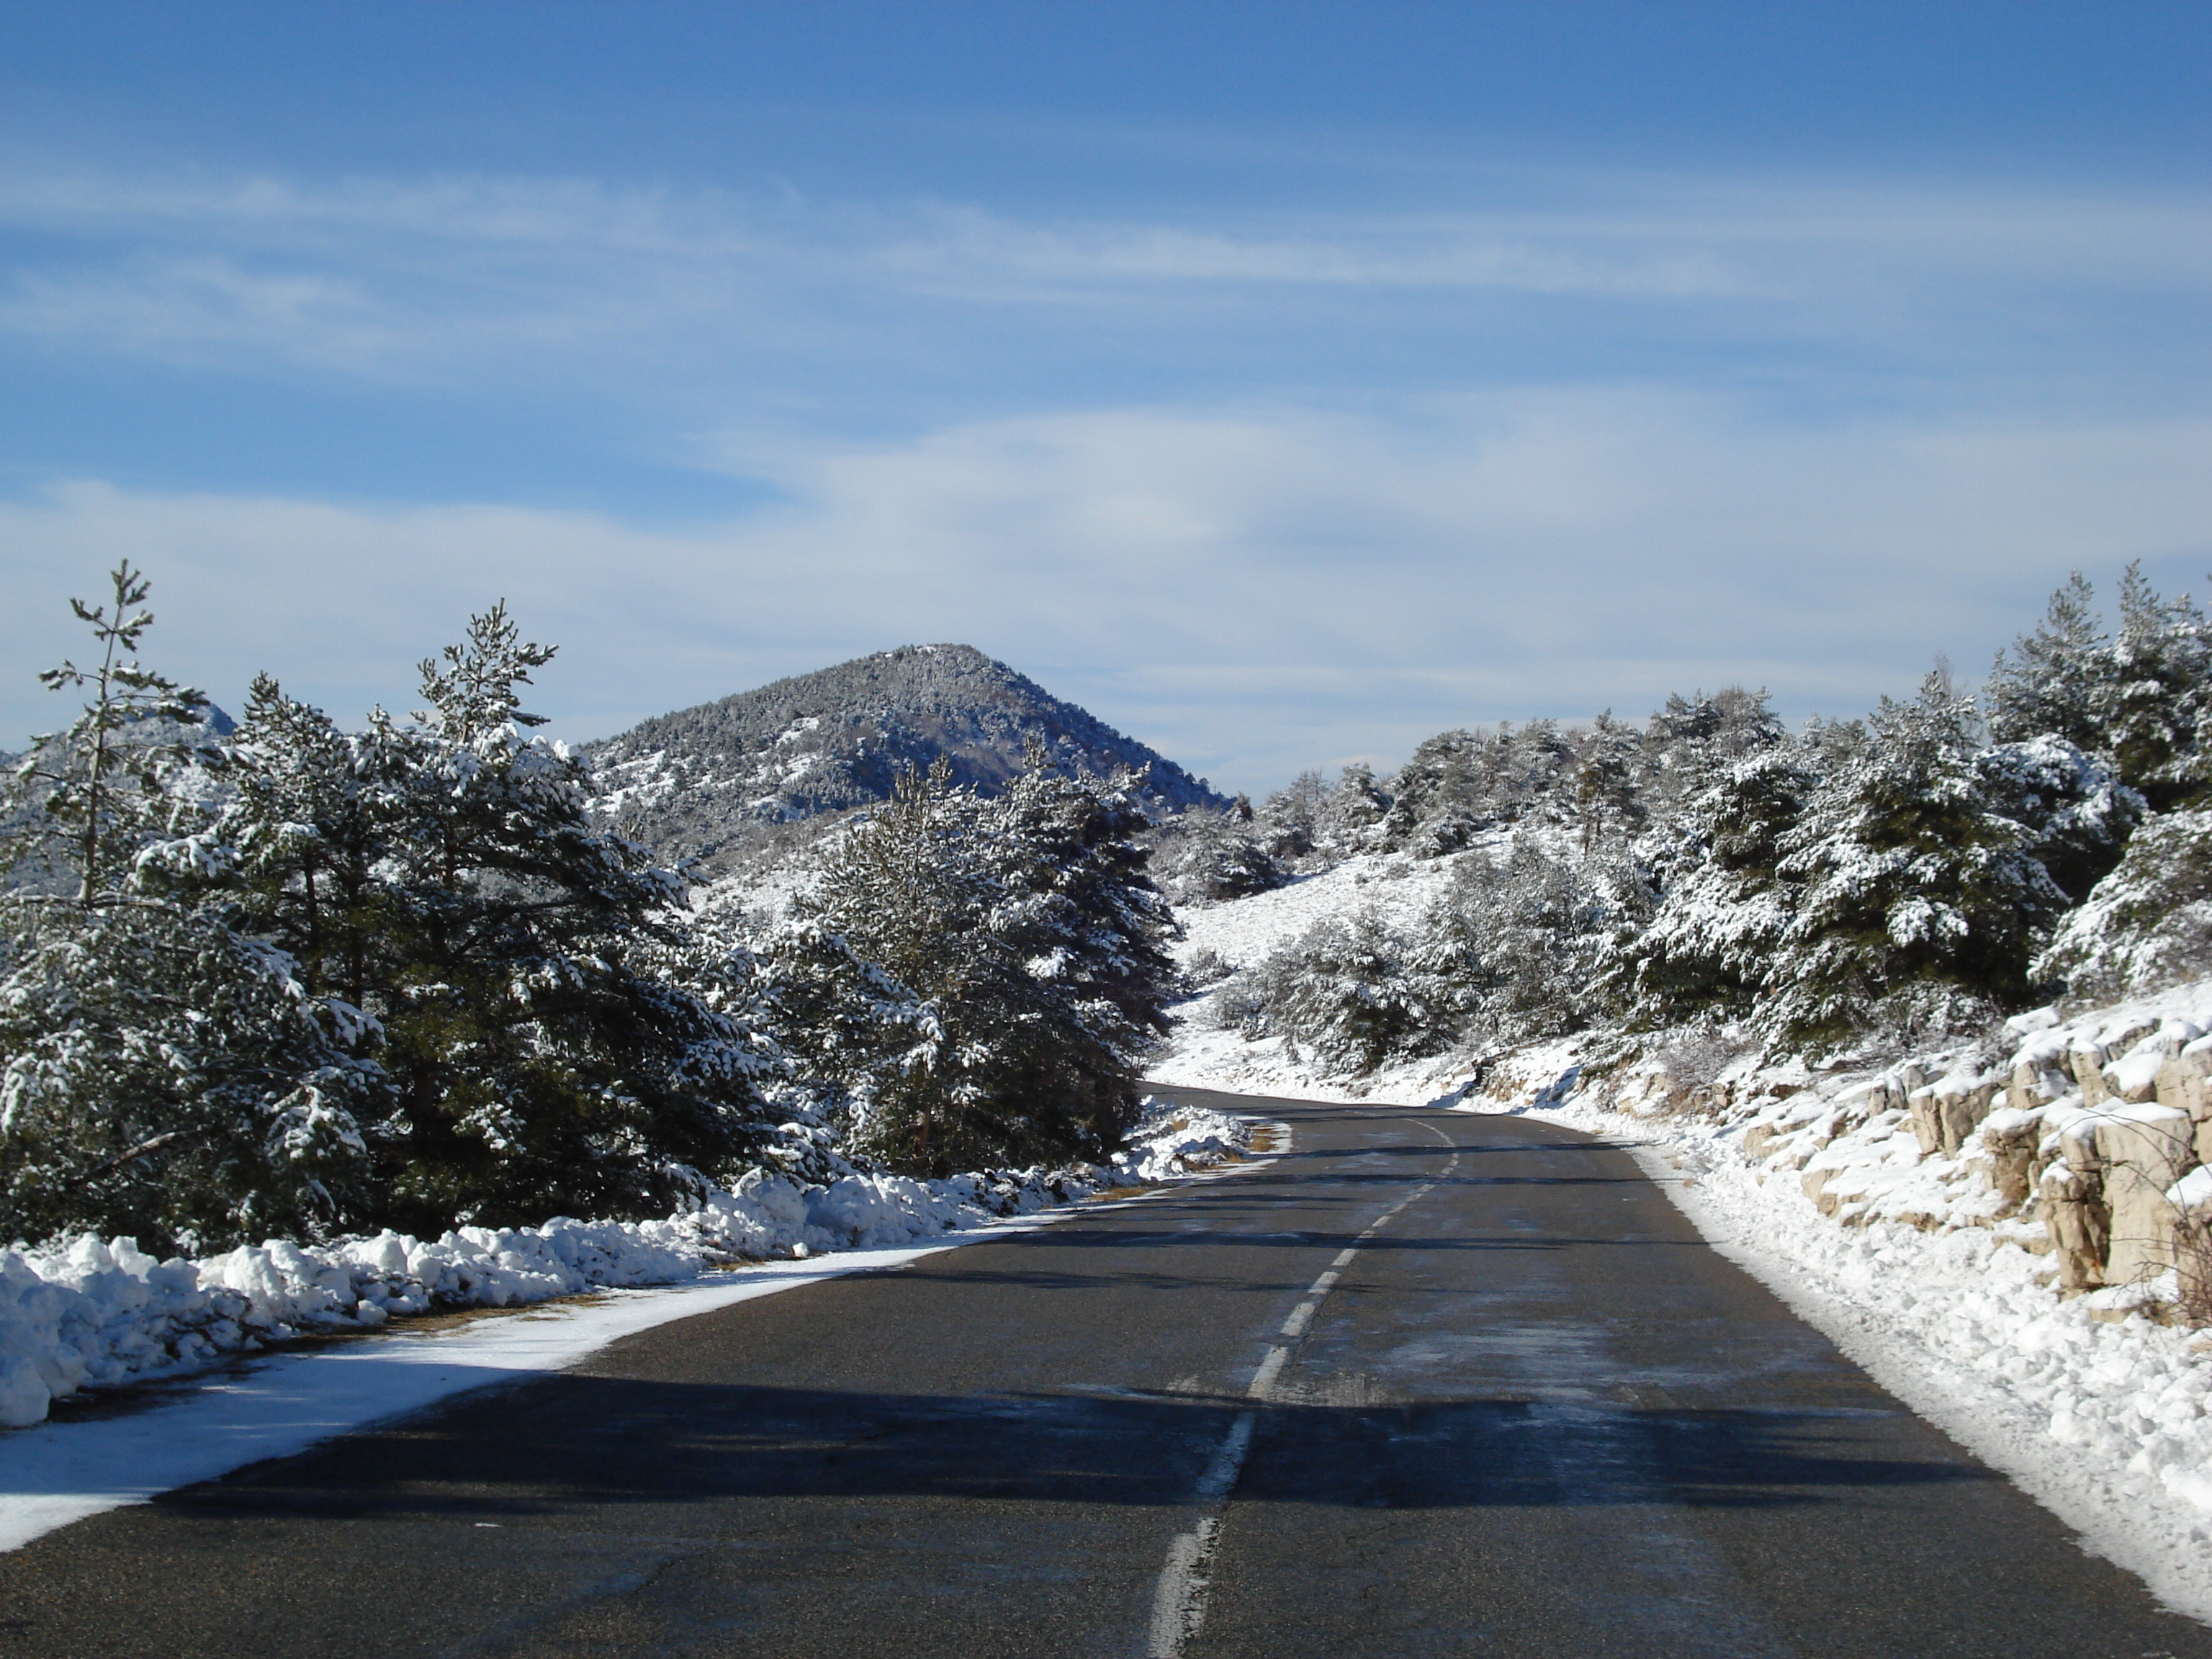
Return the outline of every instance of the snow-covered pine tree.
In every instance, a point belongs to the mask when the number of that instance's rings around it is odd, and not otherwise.
[[[849,939],[813,920],[789,916],[766,930],[754,951],[726,950],[707,981],[719,1002],[732,1006],[743,999],[790,1062],[797,1088],[812,1094],[816,1111],[845,1142],[854,1142],[897,1082],[934,1066],[942,1053],[945,1031],[933,1009],[878,965],[861,957]]]
[[[2103,750],[2112,755],[2119,776],[2159,811],[2197,804],[2212,785],[2212,634],[2194,600],[2185,595],[2171,600],[2161,598],[2131,562],[2123,577],[2118,628],[2112,646],[2112,672],[2102,687],[2096,711]]]
[[[1193,806],[1162,828],[1171,831],[1160,843],[1158,866],[1162,885],[1176,902],[1214,902],[1267,890],[1283,884],[1287,874],[1262,845],[1248,804],[1241,817],[1234,808],[1219,812]]]
[[[1649,818],[1643,798],[1644,735],[1632,726],[1614,720],[1609,709],[1601,712],[1577,744],[1572,789],[1585,854],[1592,854],[1601,841],[1632,836]]]
[[[2027,965],[2042,933],[2065,907],[2065,897],[2030,850],[2029,832],[1994,810],[1977,765],[1977,708],[1941,672],[1929,675],[1913,702],[1882,701],[1863,742],[1831,741],[1837,764],[1823,776],[1796,825],[1782,836],[1777,874],[1798,890],[1794,914],[1778,942],[1756,1021],[1771,1036],[1798,1048],[1838,1040],[1875,1024],[1910,1031],[1969,1030],[2028,991]]]
[[[1643,796],[1646,809],[1662,819],[1672,817],[1745,757],[1783,744],[1788,736],[1779,719],[1771,713],[1767,693],[1730,684],[1709,697],[1701,691],[1690,700],[1673,693],[1646,725]]]
[[[1115,1147],[1139,1115],[1142,1071],[1169,1026],[1165,1009],[1180,976],[1164,947],[1177,925],[1147,872],[1148,854],[1136,838],[1146,825],[1131,775],[1105,782],[1072,780],[1053,770],[1043,750],[1033,747],[1024,775],[1000,797],[987,804],[984,843],[1006,899],[994,921],[1021,958],[1049,1038],[1024,1062],[1047,1142],[1096,1158]]]
[[[36,737],[20,769],[20,781],[39,810],[15,821],[15,833],[31,842],[24,852],[69,868],[79,902],[88,908],[112,901],[139,848],[167,830],[179,805],[167,786],[181,767],[221,767],[226,756],[205,726],[210,703],[204,694],[147,667],[137,657],[140,641],[155,617],[144,606],[151,584],[125,559],[110,574],[112,599],[95,607],[72,597],[71,611],[91,629],[100,657],[89,668],[68,660],[37,677],[50,690],[88,691],[77,719],[64,732]]]
[[[0,1194],[15,1236],[38,1237],[82,1228],[131,1235],[153,1249],[218,1247],[270,1232],[315,1237],[354,1214],[364,1172],[356,1115],[376,1101],[382,1079],[339,1042],[345,1015],[311,994],[288,955],[239,927],[227,904],[207,897],[235,868],[235,853],[205,823],[198,791],[174,787],[187,768],[220,758],[196,730],[206,701],[137,661],[138,641],[151,623],[145,579],[125,563],[112,573],[114,611],[71,601],[102,648],[98,669],[65,665],[42,677],[51,688],[88,688],[93,696],[69,733],[40,744],[48,765],[44,860],[73,870],[73,897],[15,887],[0,902]]]
[[[891,804],[830,848],[817,888],[799,908],[923,1000],[941,1031],[934,1053],[881,1084],[860,1146],[896,1168],[938,1175],[982,1164],[1103,1156],[1134,1118],[1141,1065],[1164,1024],[1164,1006],[1175,976],[1160,945],[1173,922],[1144,872],[1145,852],[1132,839],[1144,822],[1129,793],[1060,777],[1038,757],[1002,798],[990,802],[951,786],[948,767],[901,778]]]
[[[1255,832],[1269,856],[1287,868],[1304,869],[1317,850],[1317,817],[1328,787],[1319,772],[1309,769],[1298,775],[1289,785],[1268,796],[1256,814]]]
[[[2063,921],[2033,969],[2039,978],[2062,985],[2075,997],[2113,997],[2143,994],[2212,972],[2212,811],[2199,809],[2154,815],[2136,828],[2118,863]]]
[[[2054,732],[2030,739],[1996,744],[1978,752],[1975,761],[1990,809],[2021,825],[2029,834],[2028,849],[2072,902],[2078,902],[2118,863],[2130,836],[2147,809],[2142,795],[2119,782],[2111,765]]]
[[[953,787],[950,763],[940,756],[927,775],[907,771],[896,779],[891,799],[828,846],[816,885],[793,904],[798,916],[914,994],[940,1035],[936,1043],[920,1047],[896,1075],[882,1076],[870,1062],[842,1066],[830,1073],[838,1082],[868,1084],[871,1109],[855,1135],[855,1148],[896,1169],[936,1175],[988,1164],[1006,1155],[997,1062],[1005,1032],[997,1023],[1022,965],[988,924],[1001,896],[977,842],[978,804],[971,790]]]
[[[1449,1013],[1462,1032],[1492,1043],[1535,1041],[1575,1030],[1614,1012],[1620,996],[1599,970],[1620,936],[1638,930],[1648,913],[1648,896],[1635,868],[1615,852],[1587,858],[1564,856],[1547,847],[1542,833],[1523,830],[1503,861],[1468,854],[1455,871],[1452,884],[1419,927],[1407,965],[1425,1005]]]
[[[2078,569],[2051,597],[2044,619],[2032,633],[2022,635],[1996,658],[1984,689],[1990,737],[2000,744],[2022,743],[2049,733],[2091,752],[2104,747],[2106,708],[2115,670],[2109,640],[2098,617],[2092,586]]]
[[[1800,819],[1816,781],[1789,748],[1762,748],[1737,759],[1688,804],[1652,864],[1660,898],[1648,926],[1624,943],[1609,969],[1610,977],[1632,996],[1635,1023],[1660,1029],[1702,1018],[1740,1019],[1748,1016],[1771,973],[1773,954],[1792,921],[1794,896],[1777,875],[1784,841]]]
[[[273,677],[256,676],[234,743],[233,795],[218,826],[222,840],[235,851],[235,899],[252,931],[282,943],[315,994],[339,998],[356,1011],[366,1008],[373,986],[388,979],[394,922],[387,894],[386,860],[410,811],[408,802],[422,746],[379,708],[363,732],[342,732],[322,710],[289,697]],[[374,1042],[381,1030],[362,1013],[362,1036]]]
[[[1392,797],[1380,786],[1370,765],[1357,762],[1344,767],[1314,811],[1316,848],[1330,861],[1339,861],[1365,849],[1379,833],[1379,827],[1393,805]]]
[[[1424,740],[1391,780],[1389,805],[1379,822],[1385,844],[1430,858],[1456,851],[1497,817],[1493,746],[1469,731],[1460,729],[1442,732]]]
[[[380,1188],[379,1220],[433,1232],[459,1221],[535,1224],[550,1214],[639,1215],[663,1211],[695,1170],[733,1178],[757,1143],[762,1108],[755,1082],[767,1063],[745,1025],[654,971],[683,884],[629,844],[596,831],[586,816],[588,775],[563,746],[526,735],[520,689],[554,652],[523,641],[502,605],[471,619],[465,641],[422,665],[425,710],[404,729],[377,718],[366,735],[331,746],[304,715],[289,716],[304,735],[269,757],[320,755],[331,769],[301,803],[331,815],[306,834],[273,837],[296,848],[263,871],[262,910],[289,948],[306,950],[383,1025],[382,1061],[398,1091],[394,1109],[367,1126]],[[307,902],[315,866],[296,849],[331,847],[331,830],[373,836],[374,890],[344,929],[344,949],[328,950],[332,913]],[[271,823],[285,817],[266,781],[241,793]]]

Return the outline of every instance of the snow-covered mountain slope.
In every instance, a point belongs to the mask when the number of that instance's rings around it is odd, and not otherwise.
[[[2212,1146],[2212,980],[2096,1009],[2024,1014],[1985,1042],[1932,1052],[1846,1057],[1821,1069],[1770,1061],[1748,1042],[1683,1043],[1597,1077],[1583,1068],[1602,1033],[1495,1055],[1449,1052],[1352,1079],[1320,1074],[1276,1036],[1254,1040],[1220,1017],[1233,980],[1184,1005],[1171,1048],[1152,1073],[1162,1083],[1255,1093],[1527,1113],[1637,1145],[1648,1169],[1712,1243],[1772,1287],[1900,1397],[2019,1483],[2178,1608],[2212,1620],[2212,1341],[2188,1323],[2176,1300],[2212,1270],[2212,1259],[2191,1253],[2190,1229],[2212,1217],[2212,1176],[2198,1150]],[[1449,862],[1366,857],[1283,890],[1185,912],[1184,957],[1247,968],[1325,918],[1372,906],[1394,921],[1414,916],[1449,880]]]
[[[1141,775],[1148,794],[1166,810],[1226,804],[1201,780],[1004,665],[965,645],[906,646],[661,716],[587,747],[602,790],[593,807],[667,860],[698,857],[710,875],[776,848],[817,820],[887,799],[897,774],[947,758],[956,781],[993,793],[1021,771],[1026,745],[1040,741],[1059,766],[1109,776],[1127,768]]]

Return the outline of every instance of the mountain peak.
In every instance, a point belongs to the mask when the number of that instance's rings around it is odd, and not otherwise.
[[[594,808],[668,860],[696,857],[708,874],[731,867],[754,848],[787,838],[778,828],[839,816],[889,798],[897,775],[947,758],[956,781],[994,794],[1020,773],[1029,741],[1038,739],[1060,770],[1110,775],[1127,769],[1140,775],[1140,790],[1163,811],[1225,804],[1203,781],[970,645],[908,644],[646,720],[588,749],[603,792]]]

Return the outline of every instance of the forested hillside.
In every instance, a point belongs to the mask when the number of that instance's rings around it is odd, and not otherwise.
[[[262,678],[235,728],[140,659],[145,580],[120,569],[110,605],[82,610],[100,657],[47,677],[85,698],[75,724],[33,749],[11,786],[0,1048],[0,1160],[12,1233],[29,1239],[88,1226],[167,1244],[582,1214],[646,1216],[764,1165],[816,1174],[861,1161],[916,1173],[1107,1156],[1137,1110],[1137,1083],[1183,987],[1163,951],[1185,905],[1267,891],[1358,854],[1395,854],[1450,872],[1419,913],[1334,912],[1260,963],[1192,962],[1211,1017],[1284,1039],[1339,1074],[1589,1032],[1593,1055],[1707,1042],[1808,1056],[1970,1035],[2039,1001],[2149,989],[2212,968],[2212,641],[2199,610],[2126,574],[2110,628],[2078,576],[1971,692],[1942,672],[1863,718],[1786,728],[1758,691],[1675,696],[1647,720],[1447,731],[1391,775],[1304,775],[1259,805],[1232,801],[972,650],[908,647],[650,723],[584,756],[534,734],[524,691],[554,658],[496,608],[422,670],[420,714],[347,729]],[[812,845],[799,897],[775,914],[690,906],[685,880],[610,821],[656,824],[663,854],[739,820],[841,812],[846,832]]]
[[[988,796],[1002,793],[1024,771],[1030,750],[1040,748],[1049,768],[1066,775],[1130,776],[1130,787],[1158,813],[1225,804],[1203,781],[999,662],[965,645],[905,646],[659,717],[586,748],[597,780],[592,811],[670,865],[690,860],[702,878],[726,872],[748,857],[809,842],[830,819],[890,799],[902,772],[926,772],[942,757],[951,785]]]
[[[2130,568],[2109,629],[2078,574],[1972,692],[1943,671],[1863,718],[1786,728],[1759,691],[1674,696],[1647,720],[1449,731],[1426,741],[1393,777],[1353,767],[1331,782],[1310,774],[1251,811],[1195,816],[1171,828],[1160,860],[1170,891],[1189,900],[1258,891],[1364,852],[1453,861],[1447,892],[1411,921],[1357,913],[1332,918],[1242,975],[1224,1016],[1290,1038],[1348,1076],[1416,1054],[1508,1047],[1578,1030],[1613,1031],[1624,1052],[1668,1030],[1729,1027],[1778,1051],[1807,1054],[1977,1032],[2003,1014],[2052,999],[2146,990],[2212,969],[2212,635],[2193,600],[2160,597]]]
[[[1171,918],[1146,874],[1146,791],[1199,786],[1063,704],[1049,732],[1030,731],[1043,694],[972,653],[890,653],[861,677],[911,715],[922,687],[976,783],[942,750],[927,770],[884,769],[889,799],[823,850],[820,879],[799,911],[763,921],[692,911],[684,880],[596,818],[587,760],[533,732],[525,690],[554,658],[496,606],[421,669],[419,713],[347,728],[261,677],[235,730],[218,730],[207,699],[141,660],[149,583],[124,565],[106,605],[77,606],[96,654],[46,677],[84,700],[70,729],[40,741],[11,785],[0,969],[0,1193],[9,1236],[33,1242],[89,1230],[187,1254],[269,1237],[314,1240],[391,1227],[432,1237],[457,1224],[530,1226],[554,1215],[654,1218],[771,1172],[816,1182],[872,1168],[941,1178],[963,1170],[1108,1159],[1138,1117],[1141,1070],[1165,1026]],[[820,686],[724,707],[732,745],[819,701]],[[1082,764],[1121,745],[1145,766],[1103,778]],[[923,738],[878,710],[867,744]],[[995,705],[961,701],[981,681],[1005,693]],[[991,744],[1029,735],[1010,765]]]

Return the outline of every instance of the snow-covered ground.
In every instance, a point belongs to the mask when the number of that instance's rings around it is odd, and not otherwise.
[[[740,1263],[896,1248],[1067,1204],[1109,1189],[1147,1185],[1218,1165],[1247,1146],[1248,1127],[1224,1115],[1164,1104],[1153,1109],[1111,1166],[960,1176],[939,1182],[857,1174],[817,1187],[759,1171],[691,1210],[662,1221],[586,1223],[561,1218],[527,1230],[464,1228],[431,1242],[389,1232],[318,1249],[276,1240],[199,1260],[157,1261],[128,1240],[83,1236],[45,1250],[0,1251],[0,1425],[15,1428],[43,1421],[53,1401],[77,1392],[190,1374],[301,1334],[375,1330],[392,1320],[438,1310],[519,1307],[593,1291],[684,1283]]]
[[[1767,1066],[1748,1051],[1690,1092],[1650,1070],[1587,1083],[1573,1042],[1525,1050],[1492,1066],[1474,1093],[1468,1055],[1443,1055],[1346,1085],[1291,1060],[1278,1038],[1250,1042],[1209,1019],[1210,995],[1185,1006],[1172,1051],[1153,1072],[1160,1083],[1282,1096],[1520,1112],[1633,1144],[1646,1168],[1713,1244],[1775,1291],[1892,1391],[2027,1491],[2177,1609],[2212,1620],[2212,1338],[2169,1321],[2176,1275],[2155,1273],[2175,1216],[2212,1198],[2212,1176],[2201,1169],[2166,1185],[2196,1159],[2188,1143],[2212,1066],[2212,981],[2065,1018],[2050,1010],[2014,1021],[2003,1052],[1964,1049],[1824,1071]],[[1185,912],[1185,959],[1204,951],[1248,967],[1329,913],[1370,903],[1407,913],[1448,880],[1448,865],[1367,859],[1279,892]],[[2114,1218],[2101,1291],[2095,1261],[2065,1249],[2082,1208],[2067,1197],[2098,1170]]]

